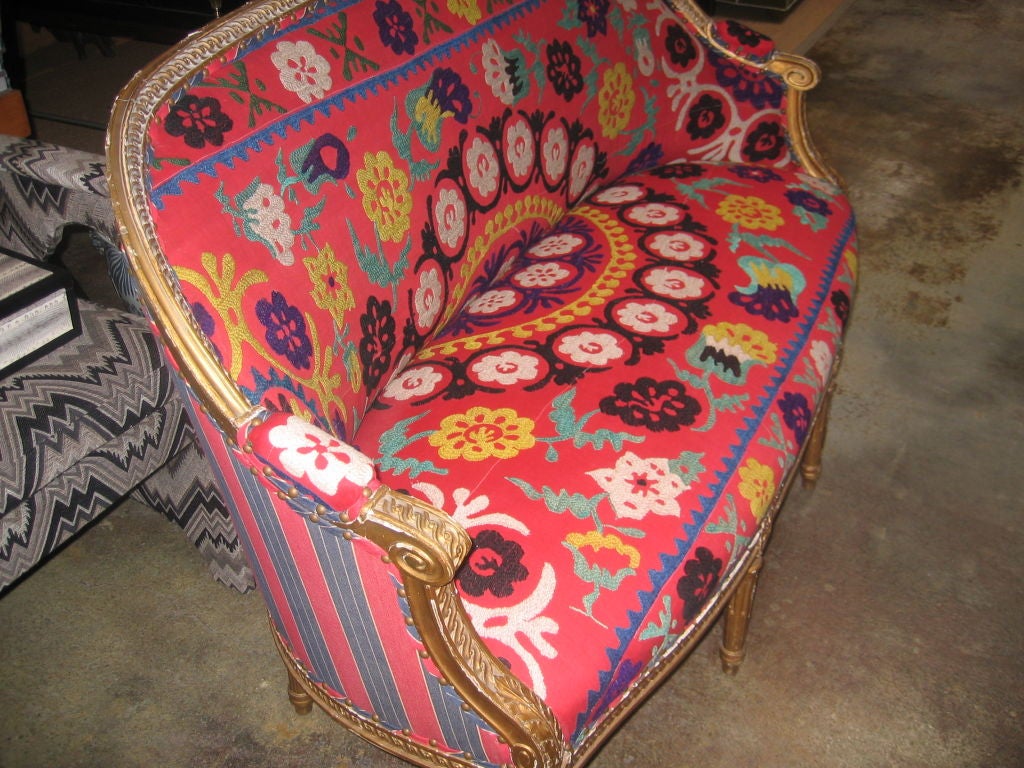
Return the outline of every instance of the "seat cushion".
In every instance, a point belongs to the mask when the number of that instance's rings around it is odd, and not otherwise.
[[[794,463],[831,371],[854,285],[853,220],[839,189],[797,172],[744,165],[677,163],[627,177],[591,195],[540,239],[525,233],[506,255],[501,273],[472,292],[438,338],[392,377],[353,441],[368,455],[378,456],[382,480],[450,511],[469,530],[476,546],[456,580],[472,619],[486,644],[545,699],[576,744],[594,726],[596,717],[691,624],[754,532]]]

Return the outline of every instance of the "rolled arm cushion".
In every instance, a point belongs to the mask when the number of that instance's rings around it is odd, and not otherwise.
[[[796,84],[811,84],[813,69],[777,56],[769,40],[732,23],[713,25],[689,2],[681,15],[666,3],[524,1],[486,12],[473,0],[441,4],[366,0],[355,3],[258,2],[167,60],[152,80],[161,90],[145,133],[147,216],[151,240],[202,348],[228,375],[259,419],[238,412],[203,422],[226,475],[278,631],[314,685],[389,733],[429,733],[431,748],[486,763],[528,762],[473,697],[506,669],[524,686],[510,709],[553,722],[554,754],[585,749],[606,714],[688,640],[746,565],[788,483],[831,379],[856,283],[856,242],[851,208],[801,134]],[[347,531],[380,493],[443,511],[472,537],[473,547],[450,583],[460,607],[449,611],[443,589],[435,621],[451,636],[463,611],[487,659],[466,661],[479,679],[451,690],[447,671],[435,669],[438,629],[424,626],[413,602],[388,558],[324,528],[324,512]],[[376,634],[358,647],[379,647],[398,689],[375,686],[341,627],[365,631],[369,614]]]

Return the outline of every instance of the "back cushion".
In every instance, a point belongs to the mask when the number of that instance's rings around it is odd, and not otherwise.
[[[656,2],[644,13],[633,0],[534,0],[506,5],[480,0],[361,0],[311,4],[228,49],[174,90],[149,132],[151,200],[157,235],[201,330],[250,401],[299,415],[349,441],[363,415],[396,368],[449,324],[470,291],[498,274],[508,257],[534,241],[588,191],[629,171],[677,160],[747,160],[782,165],[792,162],[780,114],[784,93],[778,80],[736,66],[700,43],[668,8]]]

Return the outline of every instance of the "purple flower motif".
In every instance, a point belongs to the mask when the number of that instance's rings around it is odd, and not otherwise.
[[[201,150],[207,142],[214,146],[220,146],[224,140],[224,134],[232,129],[233,123],[230,117],[222,112],[220,103],[217,99],[210,97],[201,98],[190,94],[182,97],[172,105],[164,123],[164,127],[168,134],[176,137],[181,136],[189,147]]]
[[[609,0],[578,0],[577,18],[586,24],[588,37],[594,37],[599,34],[605,35],[607,31],[607,17],[610,4]]]
[[[300,168],[301,174],[313,184],[321,177],[326,175],[336,180],[341,180],[347,177],[350,169],[350,154],[344,143],[339,138],[327,132],[314,141]]]
[[[693,139],[706,139],[711,137],[725,125],[724,105],[718,97],[705,93],[697,101],[689,110],[685,128],[689,136]]]
[[[770,168],[762,167],[756,167],[744,165],[730,167],[731,172],[740,178],[761,183],[776,182],[782,180],[782,176]]]
[[[513,594],[515,584],[528,578],[529,571],[521,562],[524,552],[522,546],[515,541],[506,539],[496,530],[485,529],[475,536],[473,548],[463,566],[457,574],[458,583],[464,592],[475,597],[481,597],[486,590],[496,597],[507,597]]]
[[[607,415],[616,416],[628,425],[644,427],[652,432],[677,431],[682,427],[693,424],[701,410],[700,402],[687,394],[682,383],[673,380],[657,381],[650,377],[642,377],[634,383],[623,382],[614,386],[613,395],[607,396],[600,401],[600,410]]]
[[[556,93],[561,95],[567,103],[583,89],[584,82],[581,70],[581,61],[574,51],[570,43],[556,40],[546,48],[548,61],[546,69],[546,74]]]
[[[201,331],[211,342],[216,329],[216,321],[207,308],[200,302],[196,301],[191,304],[191,311]],[[214,350],[218,360],[223,360],[220,350],[214,345]]]
[[[442,111],[452,113],[457,122],[464,124],[468,121],[472,106],[468,87],[463,83],[458,73],[448,68],[438,68],[433,74],[427,89],[428,93],[432,95]]]
[[[811,420],[813,415],[805,396],[799,393],[786,393],[777,402],[783,414],[783,420],[787,427],[792,430],[797,443],[802,445],[810,428]]]
[[[362,333],[358,348],[360,361],[363,371],[364,383],[368,389],[373,389],[379,384],[391,365],[391,354],[396,342],[396,326],[389,301],[379,301],[375,296],[369,296],[366,312],[360,317],[360,326]]]
[[[783,93],[782,83],[774,75],[751,69],[731,59],[719,55],[710,57],[714,65],[717,82],[724,88],[730,91],[738,102],[748,102],[756,109],[772,108],[777,109],[781,108]]]
[[[715,557],[711,551],[703,547],[698,547],[695,553],[696,557],[687,561],[684,565],[684,574],[676,584],[677,593],[683,601],[683,617],[686,622],[692,621],[713,593],[718,583],[723,564],[721,559]]]
[[[750,314],[763,317],[768,320],[775,320],[787,323],[798,316],[799,312],[794,303],[792,295],[787,287],[774,284],[760,284],[751,292],[747,293],[736,291],[730,292],[728,297],[731,302],[746,309]]]
[[[747,136],[742,149],[743,157],[752,162],[779,159],[786,147],[786,138],[781,124],[774,120],[767,120],[759,123]]]
[[[795,206],[803,209],[811,213],[826,217],[831,215],[832,211],[828,203],[810,192],[805,190],[792,189],[786,192],[786,198]]]
[[[657,166],[662,162],[664,155],[662,145],[651,142],[631,160],[626,172],[627,175],[640,172]]]
[[[263,298],[258,302],[255,309],[257,317],[265,329],[265,339],[275,353],[285,356],[288,361],[297,368],[304,369],[311,367],[312,345],[307,332],[305,321],[299,309],[288,303],[282,293],[273,290],[270,302]]]
[[[377,25],[380,38],[383,44],[390,47],[395,54],[403,54],[412,55],[419,40],[418,36],[413,27],[413,20],[410,14],[404,10],[397,0],[377,0],[372,16]]]

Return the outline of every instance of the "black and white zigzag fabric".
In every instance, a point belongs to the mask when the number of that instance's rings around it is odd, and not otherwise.
[[[179,524],[207,557],[216,578],[244,591],[252,582],[244,556],[238,549],[234,529],[195,444],[195,437],[148,325],[141,317],[81,301],[82,335],[0,382],[0,592],[63,545],[82,528],[138,486],[137,496]]]

